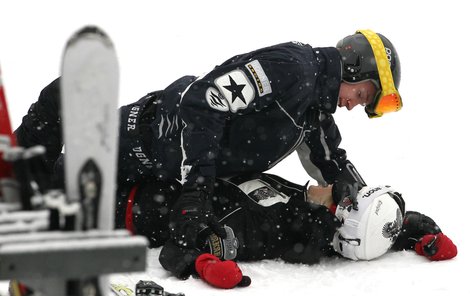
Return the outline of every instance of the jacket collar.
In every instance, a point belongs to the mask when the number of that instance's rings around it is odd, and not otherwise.
[[[314,74],[317,75],[315,88],[313,94],[316,104],[315,108],[328,113],[334,113],[337,107],[339,96],[339,91],[342,75],[342,68],[341,57],[338,50],[333,47],[328,47],[324,48],[313,48],[314,59],[316,59],[318,66],[318,72]]]

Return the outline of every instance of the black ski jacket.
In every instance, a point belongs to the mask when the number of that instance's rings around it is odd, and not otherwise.
[[[118,172],[119,184],[133,184],[144,180],[169,181],[179,180],[191,184],[202,177],[212,181],[214,176],[223,177],[249,172],[261,172],[269,169],[296,150],[306,171],[321,184],[332,183],[336,180],[365,184],[347,157],[345,150],[339,148],[341,136],[332,116],[337,106],[338,91],[341,80],[341,58],[336,48],[316,48],[298,43],[284,43],[233,57],[202,77],[184,76],[163,90],[150,93],[138,101],[120,108],[121,116]],[[48,169],[51,173],[62,148],[62,138],[60,126],[60,79],[56,79],[42,91],[38,101],[32,105],[16,133],[20,145],[27,147],[38,144],[46,145]]]
[[[306,187],[295,184],[273,175],[265,174],[258,174],[234,177],[228,180],[217,179],[214,194],[213,210],[220,223],[228,227],[230,233],[227,240],[222,240],[213,234],[208,227],[199,232],[199,247],[194,249],[182,248],[175,245],[172,240],[167,240],[161,251],[159,259],[163,267],[179,278],[184,278],[194,272],[193,263],[201,253],[210,253],[223,259],[244,261],[280,258],[288,262],[312,264],[318,262],[321,257],[335,254],[331,246],[332,239],[336,230],[341,224],[327,208],[306,201]],[[150,199],[146,196],[157,195],[160,190],[154,182],[139,188],[134,203],[133,220],[136,233],[147,236],[154,247],[162,246],[168,236],[168,208],[172,208],[173,199]]]
[[[248,172],[261,172],[270,169],[292,152],[297,151],[304,167],[311,176],[322,184],[331,183],[338,179],[365,184],[347,158],[345,150],[339,148],[341,136],[331,114],[335,112],[341,75],[341,58],[336,48],[316,48],[298,43],[284,43],[233,57],[202,77],[187,76],[180,78],[164,90],[151,93],[140,100],[121,109],[121,123],[120,170],[126,170],[119,175],[127,180],[137,180],[150,176],[159,180],[176,179],[193,183],[200,177],[228,176]]]

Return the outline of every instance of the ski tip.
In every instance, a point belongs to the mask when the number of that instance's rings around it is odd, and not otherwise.
[[[97,26],[93,25],[87,25],[79,30],[72,36],[68,42],[68,46],[69,45],[74,42],[83,38],[88,38],[88,37],[101,39],[111,43],[111,39],[109,37],[102,29]]]
[[[102,36],[107,37],[106,33],[100,28],[96,26],[92,25],[88,25],[79,30],[76,34],[77,35],[95,34],[98,35]]]

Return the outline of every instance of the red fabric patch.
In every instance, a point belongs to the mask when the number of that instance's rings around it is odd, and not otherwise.
[[[335,214],[337,206],[336,204],[332,204],[329,208],[330,212],[333,214]]]
[[[133,222],[133,207],[135,196],[138,186],[139,185],[135,185],[131,190],[127,200],[127,204],[125,218],[125,223],[126,229],[130,231],[133,234],[135,234],[135,228]]]

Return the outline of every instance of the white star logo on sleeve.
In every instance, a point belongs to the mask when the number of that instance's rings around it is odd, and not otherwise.
[[[215,84],[222,94],[229,106],[231,112],[235,112],[240,109],[245,109],[253,100],[255,96],[255,90],[248,78],[242,70],[235,70],[226,74],[215,79]]]

